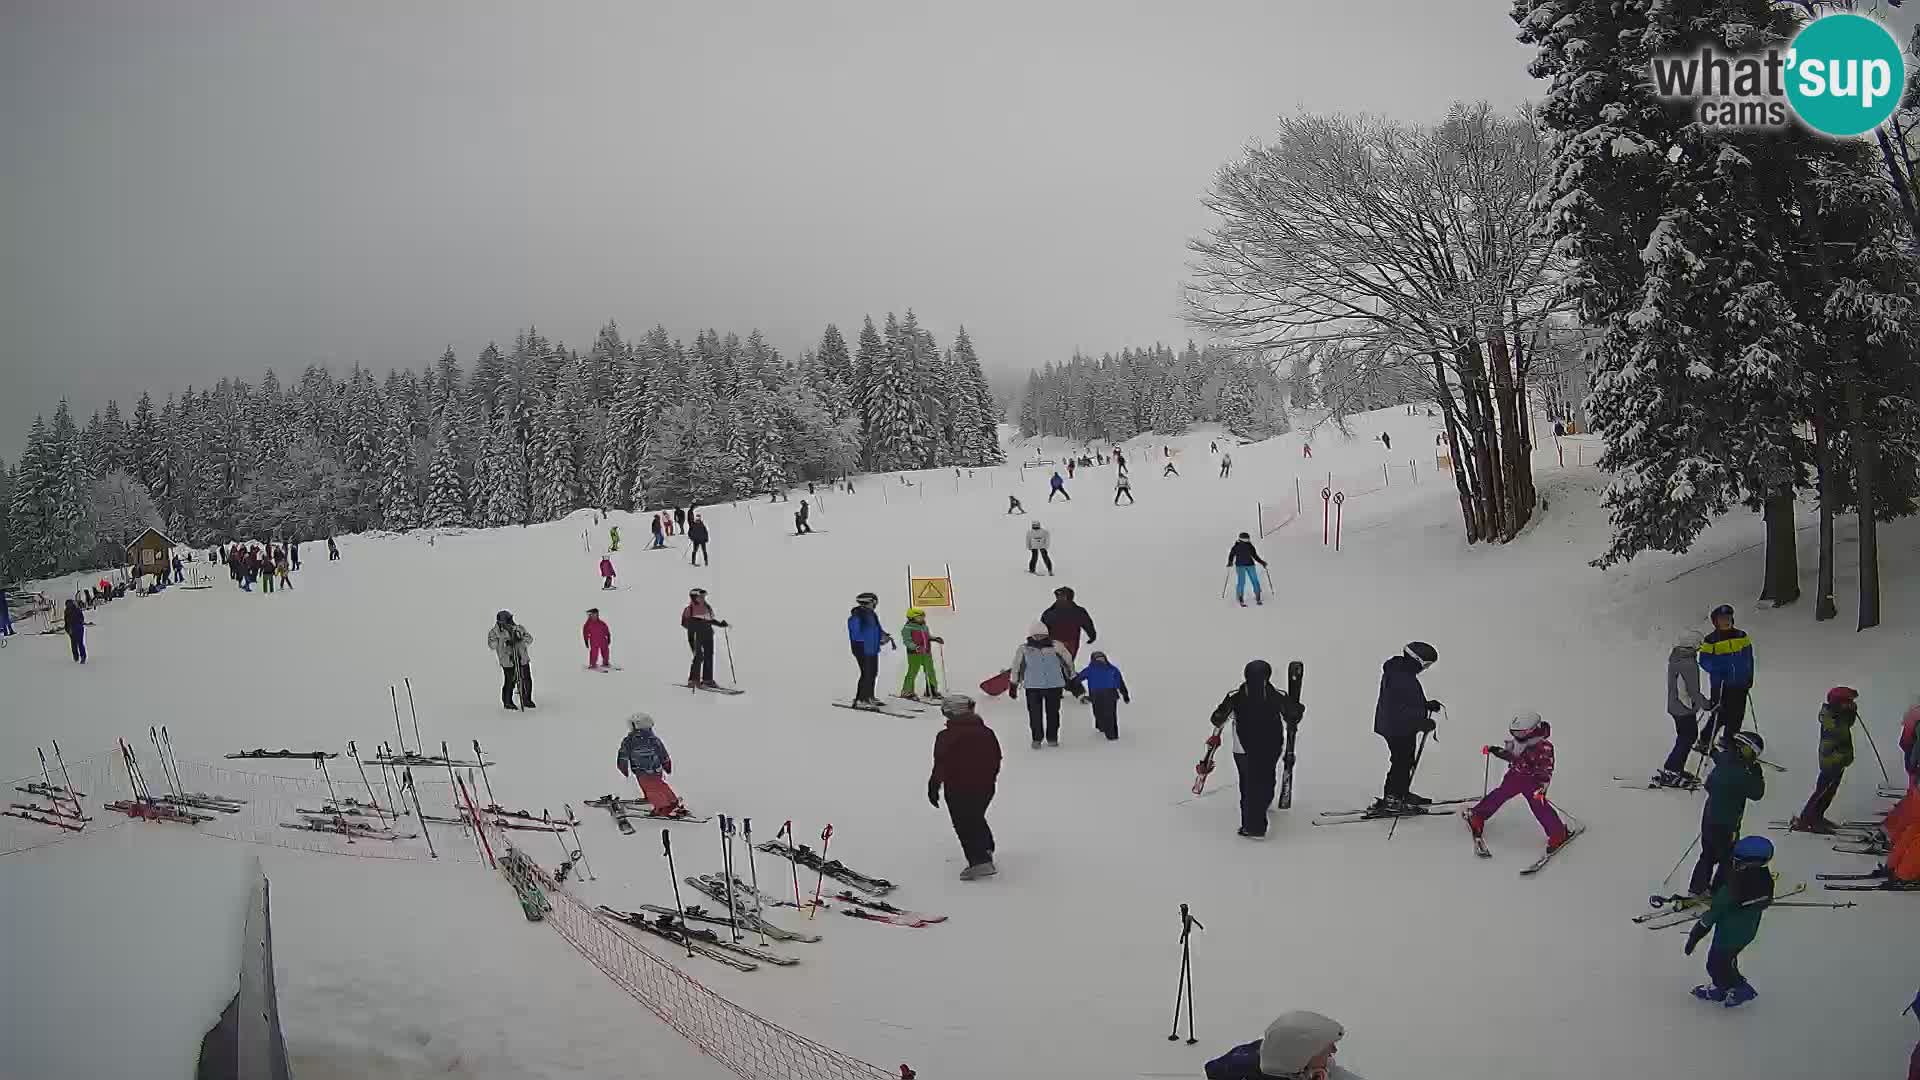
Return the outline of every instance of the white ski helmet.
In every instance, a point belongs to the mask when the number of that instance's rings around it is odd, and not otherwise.
[[[1035,622],[1029,626],[1027,633],[1028,638],[1044,638],[1051,637],[1051,630],[1042,622]]]
[[[649,730],[654,726],[654,719],[647,712],[636,712],[628,717],[627,722],[630,731]]]
[[[1515,713],[1510,721],[1509,728],[1510,734],[1517,738],[1523,738],[1535,731],[1543,722],[1540,713],[1529,711]]]

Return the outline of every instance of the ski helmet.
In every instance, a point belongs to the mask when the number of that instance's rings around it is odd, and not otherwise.
[[[1734,619],[1734,610],[1732,606],[1727,604],[1721,604],[1712,609],[1709,617],[1711,621],[1724,617],[1730,622]]]
[[[1852,688],[1844,686],[1838,686],[1829,690],[1826,699],[1827,704],[1837,706],[1854,704],[1858,696],[1858,691]]]
[[[1741,731],[1732,739],[1733,745],[1752,759],[1756,759],[1764,753],[1764,739],[1759,733],[1752,731]]]
[[[1071,587],[1063,586],[1054,589],[1054,595],[1071,601],[1075,598],[1075,592]]]
[[[654,726],[654,721],[650,714],[643,712],[635,712],[629,716],[627,722],[630,731],[649,730]]]
[[[1041,523],[1038,519],[1034,519],[1030,525],[1030,529],[1034,530],[1038,530],[1042,527]]]
[[[496,613],[496,623],[499,625],[509,625],[514,621],[510,611],[505,610],[501,610]]]
[[[1696,650],[1700,648],[1704,641],[1703,635],[1698,630],[1681,630],[1676,640],[1676,645],[1681,648]]]
[[[1438,656],[1437,650],[1429,644],[1421,641],[1410,642],[1405,648],[1404,655],[1418,663],[1423,670],[1437,662]]]
[[[1250,540],[1250,533],[1243,531],[1238,534],[1238,540]]]
[[[914,607],[907,610],[906,615],[908,619],[923,619],[926,613],[922,608]]]
[[[940,710],[943,715],[949,717],[956,717],[970,713],[974,710],[975,702],[971,697],[963,694],[952,694],[942,698],[940,705]]]
[[[1041,622],[1035,622],[1029,626],[1027,633],[1028,638],[1046,638],[1051,636],[1051,632],[1047,626]]]
[[[1510,720],[1509,731],[1516,738],[1523,738],[1535,731],[1543,722],[1539,713],[1530,711],[1517,712]]]
[[[1732,856],[1738,862],[1762,864],[1769,862],[1774,854],[1774,845],[1767,837],[1751,835],[1737,840],[1732,850]]]
[[[707,590],[696,587],[690,589],[689,594],[691,598],[704,598],[707,594]]]
[[[871,592],[862,592],[856,596],[856,602],[860,604],[877,604],[878,600],[877,595]]]
[[[599,609],[595,607],[593,608],[589,608],[586,613],[590,616],[599,616]]]

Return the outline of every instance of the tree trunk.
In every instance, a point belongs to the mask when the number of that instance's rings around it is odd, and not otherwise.
[[[1815,436],[1817,476],[1819,499],[1819,558],[1817,575],[1815,621],[1827,621],[1836,617],[1837,611],[1834,599],[1834,535],[1835,465],[1826,423],[1816,417],[1813,423]]]
[[[1481,535],[1477,526],[1461,439],[1456,406],[1451,389],[1446,380],[1444,365],[1440,354],[1436,351],[1433,355],[1433,373],[1436,395],[1444,421],[1450,457],[1453,464],[1452,472],[1460,502],[1463,519],[1463,527],[1469,543],[1477,542]]]
[[[1883,166],[1896,193],[1903,213],[1914,236],[1920,236],[1920,210],[1916,209],[1914,197],[1901,161],[1897,159],[1885,127],[1876,130],[1876,137],[1883,159]]]
[[[1779,607],[1796,602],[1800,594],[1797,572],[1797,536],[1795,528],[1795,502],[1792,488],[1771,495],[1765,502],[1763,512],[1766,523],[1766,538],[1765,579],[1760,599],[1772,601],[1774,607]]]
[[[1845,384],[1846,401],[1853,447],[1858,509],[1859,608],[1857,629],[1862,630],[1877,626],[1880,621],[1880,594],[1877,552],[1877,531],[1878,433],[1870,428],[1864,416],[1863,391],[1857,378],[1849,378]]]
[[[1533,506],[1530,460],[1527,453],[1526,422],[1520,393],[1513,375],[1514,363],[1504,332],[1497,331],[1489,336],[1489,351],[1498,411],[1499,450],[1502,460],[1504,524],[1502,541],[1511,541],[1530,519]]]

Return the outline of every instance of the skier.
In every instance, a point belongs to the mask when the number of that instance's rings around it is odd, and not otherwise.
[[[1130,505],[1134,504],[1135,500],[1131,490],[1130,480],[1123,475],[1117,479],[1113,504],[1117,506],[1124,495]]]
[[[1417,762],[1416,736],[1432,733],[1438,726],[1430,715],[1442,708],[1439,701],[1426,698],[1418,675],[1437,662],[1437,651],[1428,643],[1417,641],[1408,644],[1402,653],[1385,661],[1376,707],[1374,730],[1387,742],[1390,753],[1390,767],[1386,776],[1380,806],[1384,809],[1399,810],[1429,806],[1433,800],[1412,792],[1410,787]]]
[[[1125,477],[1127,470],[1127,463],[1124,453],[1120,448],[1116,447],[1112,456],[1120,475]]]
[[[602,558],[599,567],[599,572],[603,579],[602,590],[610,590],[615,587],[613,582],[616,575],[614,566],[609,555]]]
[[[1204,1074],[1210,1080],[1365,1080],[1333,1061],[1344,1031],[1340,1024],[1324,1015],[1307,1011],[1291,1011],[1281,1015],[1266,1028],[1264,1038],[1234,1047],[1225,1054],[1205,1063]]]
[[[874,696],[878,672],[878,654],[883,644],[897,648],[894,639],[884,631],[875,611],[878,601],[877,594],[865,591],[856,597],[856,605],[850,611],[847,627],[851,653],[860,671],[852,704],[864,708],[882,708],[882,703]]]
[[[672,772],[672,761],[668,750],[653,730],[655,720],[646,712],[636,712],[627,719],[628,730],[617,752],[616,764],[622,775],[632,775],[649,805],[649,815],[656,817],[686,816],[687,812],[676,793],[664,778]]]
[[[1030,553],[1028,573],[1033,574],[1037,573],[1036,566],[1044,559],[1049,577],[1054,574],[1054,570],[1049,551],[1050,534],[1037,519],[1031,523],[1026,539],[1026,545]]]
[[[1248,533],[1243,531],[1239,533],[1236,541],[1230,549],[1227,565],[1235,570],[1236,578],[1235,594],[1239,606],[1245,606],[1244,596],[1247,584],[1251,581],[1256,599],[1256,605],[1264,605],[1259,573],[1254,566],[1267,567],[1267,563],[1257,552]]]
[[[941,711],[947,725],[936,735],[927,792],[930,803],[938,808],[944,786],[950,819],[968,865],[959,875],[962,880],[974,880],[998,873],[993,861],[996,843],[984,815],[993,798],[1002,755],[997,737],[978,715],[972,697],[952,694],[941,701]]]
[[[300,551],[300,544],[297,542],[293,542],[288,545],[288,551],[292,570],[297,571],[301,568]]]
[[[1084,687],[1092,703],[1095,729],[1111,740],[1117,739],[1117,710],[1119,701],[1124,700],[1130,704],[1130,692],[1125,683],[1123,673],[1110,662],[1105,652],[1096,650],[1090,654],[1090,664],[1074,676],[1074,681]]]
[[[1064,645],[1070,656],[1076,659],[1083,631],[1089,644],[1097,641],[1097,631],[1088,611],[1075,602],[1075,593],[1072,588],[1063,586],[1054,590],[1055,602],[1041,614],[1040,621],[1048,628],[1050,636]]]
[[[810,509],[808,499],[802,499],[799,509],[796,513],[795,518],[796,536],[813,532],[809,523]]]
[[[1696,897],[1706,897],[1722,883],[1725,865],[1740,829],[1747,802],[1764,798],[1765,778],[1757,761],[1764,750],[1764,741],[1757,732],[1742,732],[1734,737],[1732,745],[1716,754],[1713,768],[1705,782],[1707,797],[1702,816],[1699,857],[1690,879],[1689,892]]]
[[[531,633],[515,622],[510,612],[503,610],[496,613],[496,624],[488,632],[487,643],[492,648],[503,671],[502,705],[509,710],[517,709],[514,703],[514,690],[518,687],[521,708],[532,708],[536,705],[531,699],[530,647],[533,638]]]
[[[1546,794],[1556,765],[1550,727],[1535,711],[1515,714],[1509,724],[1510,735],[1503,747],[1483,746],[1481,753],[1499,758],[1510,763],[1501,783],[1467,813],[1467,824],[1475,838],[1482,838],[1485,823],[1503,804],[1516,795],[1525,795],[1529,807],[1547,835],[1547,853],[1554,853],[1570,839],[1569,832]]]
[[[262,595],[271,594],[275,589],[275,569],[272,551],[268,549],[259,553],[257,560],[250,555],[249,566],[251,572],[256,565],[261,588]]]
[[[1024,686],[1033,749],[1039,749],[1044,738],[1047,745],[1057,747],[1062,697],[1072,677],[1073,659],[1068,650],[1053,639],[1047,625],[1037,622],[1029,627],[1027,637],[1017,649],[1009,669],[1009,692],[1016,695]]]
[[[1681,632],[1667,659],[1665,686],[1668,712],[1673,721],[1675,733],[1673,746],[1653,782],[1660,786],[1698,786],[1701,777],[1686,771],[1685,766],[1698,734],[1697,714],[1707,710],[1707,702],[1700,685],[1698,655],[1703,639],[1698,631],[1686,630]]]
[[[276,552],[274,571],[278,578],[280,588],[289,590],[293,588],[289,575],[290,570],[289,557],[286,549],[282,548]]]
[[[1076,464],[1074,460],[1070,458],[1067,464],[1067,478],[1071,480],[1074,476]]]
[[[620,531],[618,526],[614,525],[609,528],[610,552],[618,552],[620,547]]]
[[[1010,494],[1008,497],[1009,502],[1006,514],[1011,515],[1017,513],[1023,515],[1027,514],[1027,512],[1019,499],[1015,496]]]
[[[1216,729],[1222,728],[1230,717],[1234,720],[1233,754],[1239,777],[1241,800],[1241,823],[1236,835],[1260,840],[1267,834],[1267,813],[1273,801],[1276,782],[1276,770],[1285,751],[1287,719],[1297,724],[1305,711],[1272,683],[1273,668],[1266,660],[1256,659],[1245,664],[1243,684],[1225,697],[1209,718]]]
[[[728,622],[717,619],[715,611],[706,601],[707,591],[701,588],[692,588],[689,593],[689,603],[682,611],[681,624],[687,634],[688,643],[692,655],[686,686],[712,688],[718,686],[714,678],[714,627],[728,627]]]
[[[1837,826],[1825,816],[1854,757],[1852,730],[1857,718],[1857,690],[1842,686],[1830,689],[1819,713],[1820,735],[1818,747],[1820,771],[1811,796],[1792,825],[1792,830],[1831,835],[1838,831]]]
[[[1231,453],[1222,455],[1220,471],[1220,478],[1229,478],[1232,470],[1232,462]]]
[[[673,513],[673,525],[684,532],[686,527],[687,519],[686,511],[682,508],[676,507]],[[670,535],[672,530],[668,530]]]
[[[1767,865],[1774,855],[1773,844],[1763,836],[1746,836],[1731,846],[1731,868],[1715,886],[1710,905],[1689,931],[1684,951],[1690,956],[1710,930],[1714,936],[1705,965],[1712,982],[1693,987],[1694,997],[1733,1008],[1755,999],[1757,992],[1738,970],[1738,955],[1754,941],[1762,916],[1774,896],[1774,878]]]
[[[1747,634],[1734,626],[1734,608],[1723,603],[1709,614],[1714,630],[1706,636],[1699,654],[1699,666],[1709,674],[1710,701],[1713,706],[1713,716],[1695,748],[1704,753],[1710,749],[1716,729],[1722,743],[1727,744],[1740,730],[1744,720],[1755,667],[1751,640]]]
[[[692,550],[690,565],[699,565],[698,561],[701,555],[706,554],[706,565],[710,565],[711,560],[708,548],[709,531],[705,523],[696,513],[690,516],[687,534]]]
[[[183,564],[181,559],[177,554],[172,558],[171,567],[174,582],[178,583],[184,580]]]
[[[1210,442],[1210,453],[1217,454],[1219,453],[1219,448],[1216,440]]]
[[[1312,449],[1310,443],[1303,443],[1302,448],[1302,455],[1304,459],[1311,459],[1313,455]]]
[[[651,532],[652,542],[649,548],[654,549],[664,548],[664,534],[663,515],[656,513],[653,517],[651,523]]]
[[[5,589],[0,587],[0,637],[12,636],[15,632]]]
[[[1383,446],[1386,450],[1390,451],[1391,447],[1391,443],[1390,434],[1386,432],[1382,432],[1380,436]]]
[[[610,627],[601,619],[598,607],[588,609],[582,630],[583,642],[587,647],[589,655],[588,669],[611,669],[609,652],[611,638]]]
[[[1174,463],[1169,459],[1166,463],[1162,473],[1163,477],[1170,476],[1178,477],[1180,475]]]
[[[936,697],[940,694],[931,649],[932,643],[944,643],[944,639],[930,634],[924,610],[915,606],[907,611],[900,638],[906,645],[906,669],[900,694],[904,699],[919,700],[916,691],[916,675],[924,670],[928,697]]]
[[[1056,495],[1064,496],[1071,502],[1071,497],[1066,489],[1064,479],[1057,470],[1051,475],[1049,494],[1047,500],[1050,504]]]
[[[327,548],[329,561],[339,561],[340,555],[335,539],[332,537],[327,538]]]
[[[64,610],[64,629],[70,641],[70,649],[73,661],[83,664],[87,662],[87,652],[85,642],[86,621],[84,611],[74,599],[70,598],[66,602]]]

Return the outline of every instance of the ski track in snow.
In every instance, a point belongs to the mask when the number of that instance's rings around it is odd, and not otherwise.
[[[655,825],[623,838],[584,798],[634,789],[612,769],[627,713],[647,709],[674,758],[673,784],[695,810],[747,817],[764,841],[789,817],[804,844],[833,822],[832,856],[901,884],[889,901],[952,919],[918,931],[820,915],[798,968],[738,973],[703,960],[672,961],[745,1008],[882,1067],[909,1061],[924,1077],[1187,1075],[1288,1008],[1314,1008],[1347,1026],[1340,1061],[1368,1077],[1681,1075],[1694,1079],[1898,1074],[1915,1034],[1899,1010],[1912,993],[1913,898],[1864,894],[1859,909],[1772,911],[1741,963],[1762,997],[1734,1014],[1692,1000],[1705,954],[1681,955],[1682,930],[1650,932],[1630,922],[1696,830],[1698,800],[1622,789],[1611,778],[1654,769],[1672,735],[1659,690],[1669,641],[1725,599],[1757,642],[1756,718],[1782,764],[1748,826],[1795,812],[1814,780],[1817,705],[1827,685],[1859,687],[1866,719],[1888,745],[1914,689],[1915,524],[1883,527],[1886,626],[1850,633],[1853,550],[1840,550],[1840,620],[1817,627],[1810,605],[1754,612],[1761,522],[1739,513],[1710,528],[1688,556],[1651,555],[1604,573],[1586,565],[1604,546],[1603,475],[1536,457],[1545,511],[1507,548],[1467,548],[1450,477],[1433,469],[1433,420],[1392,409],[1355,418],[1351,441],[1324,430],[1303,462],[1300,433],[1233,449],[1233,478],[1218,479],[1206,431],[1129,445],[1136,505],[1112,507],[1114,466],[1079,471],[1070,502],[1045,503],[1047,469],[915,473],[915,487],[877,476],[815,502],[819,539],[788,545],[794,503],[710,507],[713,565],[695,568],[632,543],[616,555],[622,589],[599,589],[605,530],[586,513],[532,528],[341,539],[342,561],[307,560],[294,592],[177,591],[99,609],[85,669],[69,663],[59,637],[18,637],[0,656],[10,720],[0,728],[0,762],[18,776],[50,735],[76,758],[163,721],[182,757],[206,762],[243,747],[372,746],[393,736],[387,685],[410,675],[429,747],[485,744],[503,805],[575,810],[597,879],[570,886],[589,904],[673,903]],[[525,922],[506,884],[476,867],[337,858],[197,837],[169,826],[134,824],[0,860],[0,968],[11,973],[0,1021],[0,1076],[181,1077],[232,988],[246,860],[259,853],[271,880],[282,1011],[296,1076],[313,1078],[727,1076],[543,927]],[[921,574],[951,563],[958,609],[930,613],[953,685],[966,689],[1002,667],[1056,585],[1073,585],[1133,692],[1113,744],[1093,732],[1089,708],[1067,700],[1060,749],[1028,750],[1023,708],[1004,697],[981,704],[1007,755],[991,819],[1001,874],[969,884],[945,814],[924,801],[935,714],[906,719],[831,708],[853,690],[842,625],[856,592],[875,590],[890,633],[903,621],[908,563]],[[1365,805],[1386,766],[1371,720],[1381,661],[1418,637],[1443,654],[1424,684],[1449,710],[1421,765],[1416,789],[1440,799],[1481,790],[1480,744],[1499,741],[1512,710],[1535,708],[1555,726],[1555,798],[1593,830],[1535,880],[1515,877],[1544,841],[1518,802],[1489,823],[1490,860],[1478,860],[1457,817],[1309,828],[1318,810]],[[1212,710],[1253,656],[1308,666],[1294,804],[1259,845],[1236,838],[1237,790],[1186,802]],[[727,621],[743,697],[677,691],[688,655],[677,613],[696,584]],[[1298,474],[1306,512],[1259,544],[1276,586],[1263,609],[1220,599],[1226,551],[1262,499],[1290,507]],[[501,607],[534,632],[535,712],[503,712],[485,632]],[[1165,1042],[1182,902],[1208,927],[1193,939],[1200,1046]],[[1869,863],[1808,836],[1775,834],[1782,885]],[[587,607],[601,607],[622,672],[586,673],[579,627]],[[719,871],[716,829],[671,825],[681,874]],[[1349,489],[1342,552],[1321,546],[1318,491],[1329,470]],[[1874,807],[1878,771],[1864,746],[1832,813],[1854,818]],[[1036,517],[1052,531],[1056,578],[1029,578],[1021,535]],[[759,855],[762,885],[792,890],[785,860]],[[1012,447],[1010,461],[1061,456],[1058,439]],[[882,691],[898,689],[903,654],[883,653]],[[558,854],[547,837],[513,834],[543,864]],[[1174,447],[1185,476],[1162,478],[1160,445]],[[644,538],[645,515],[612,514],[628,538]],[[1210,786],[1235,780],[1226,753]],[[1031,514],[1004,515],[1010,490]],[[733,683],[722,639],[716,673]]]

